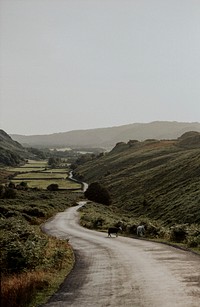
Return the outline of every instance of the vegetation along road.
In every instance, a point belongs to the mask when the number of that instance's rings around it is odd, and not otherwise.
[[[55,218],[49,221],[45,224],[44,229],[49,234],[62,238],[69,238],[75,252],[76,258],[76,263],[74,268],[68,276],[61,288],[50,300],[45,306],[48,307],[67,306],[82,307],[125,306],[138,307],[142,306],[163,307],[177,307],[200,306],[200,257],[192,253],[188,252],[165,245],[148,241],[122,237],[123,236],[107,238],[107,233],[93,231],[85,229],[78,224],[79,216],[77,209],[83,204],[79,204],[78,206],[67,209],[65,212],[57,214]]]

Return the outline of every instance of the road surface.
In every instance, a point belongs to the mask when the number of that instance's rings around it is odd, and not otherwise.
[[[44,225],[44,230],[49,234],[61,238],[69,238],[71,244],[75,252],[76,260],[75,267],[66,279],[61,288],[44,306],[47,307],[61,307],[65,306],[80,307],[105,307],[109,306],[116,307],[178,307],[200,307],[200,256],[162,244],[119,236],[110,238],[104,233],[89,230],[82,227],[78,224],[79,216],[77,210],[82,204],[78,206],[70,208],[64,212],[58,214]]]

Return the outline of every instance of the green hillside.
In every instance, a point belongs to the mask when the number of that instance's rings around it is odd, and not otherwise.
[[[200,224],[200,133],[196,132],[187,132],[176,140],[147,140],[143,142],[136,141],[122,142],[118,143],[110,152],[80,166],[75,171],[75,175],[80,178],[84,178],[86,182],[90,183],[98,181],[108,189],[112,197],[113,207],[120,208],[121,212],[129,212],[135,217],[145,216],[146,217],[163,221],[165,225],[172,225],[176,223],[196,223]]]
[[[26,158],[30,158],[30,153],[27,152],[26,149],[23,148],[22,145],[15,141],[4,131],[0,129],[0,165],[3,166],[14,166],[19,164],[25,161]]]

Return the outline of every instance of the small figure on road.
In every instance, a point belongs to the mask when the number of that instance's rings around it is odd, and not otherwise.
[[[143,225],[139,225],[137,228],[137,235],[139,236],[143,236],[145,233],[145,226]]]
[[[118,235],[118,232],[123,230],[122,229],[121,227],[109,227],[108,230],[108,237],[111,237],[111,234],[115,234],[117,238]]]

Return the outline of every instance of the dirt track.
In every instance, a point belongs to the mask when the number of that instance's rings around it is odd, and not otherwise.
[[[127,238],[119,236],[118,238],[108,238],[106,233],[103,233],[87,230],[78,225],[78,214],[76,210],[80,206],[71,208],[64,212],[57,214],[55,218],[45,224],[44,228],[47,233],[62,238],[69,238],[75,252],[76,258],[76,263],[74,268],[60,289],[50,300],[44,307],[54,307],[68,306],[79,307],[105,307],[103,306],[124,307],[178,307],[200,307],[200,257],[188,252],[173,248],[166,245],[140,240]]]

